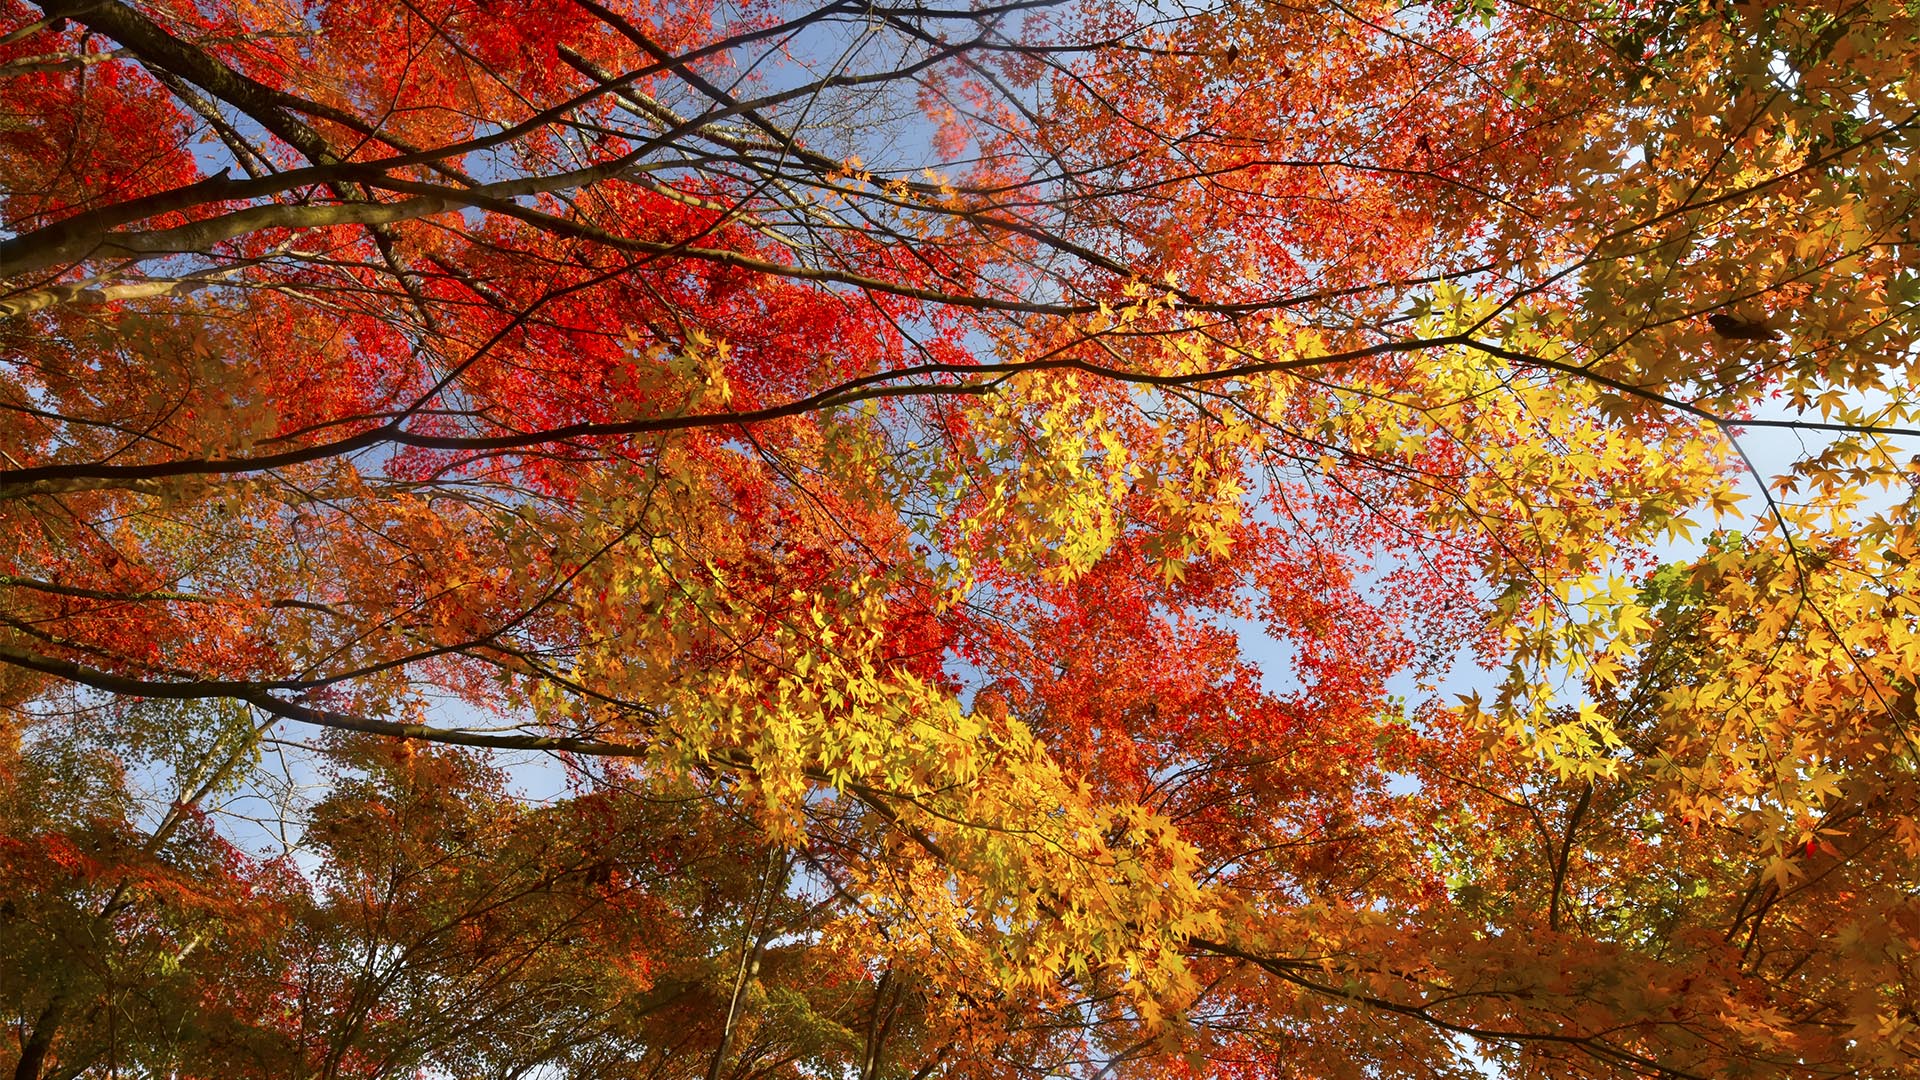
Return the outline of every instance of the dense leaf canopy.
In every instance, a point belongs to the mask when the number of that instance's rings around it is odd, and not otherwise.
[[[1284,1],[920,0],[0,0],[0,1010],[15,1078],[966,1079],[1920,1076],[1920,519],[1920,224],[1920,9],[1898,0]]]

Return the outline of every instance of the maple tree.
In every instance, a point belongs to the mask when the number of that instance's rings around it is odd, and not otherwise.
[[[0,1],[0,998],[16,1080],[122,1075],[861,1077],[1909,1076],[1920,1045],[1920,779],[1913,733],[1920,639],[1915,501],[1920,231],[1914,216],[1920,14],[1894,0],[1164,6],[1078,0],[932,5],[438,0]]]

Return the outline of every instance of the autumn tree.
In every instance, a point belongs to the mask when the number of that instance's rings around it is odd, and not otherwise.
[[[1920,1039],[1920,863],[1915,486],[1919,15],[1897,1],[1160,5],[1064,0],[956,5],[605,0],[314,0],[308,4],[0,0],[0,998],[16,1080],[121,1076],[1042,1077],[1911,1076]]]

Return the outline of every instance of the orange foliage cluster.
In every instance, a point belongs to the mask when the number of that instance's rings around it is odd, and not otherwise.
[[[166,1077],[994,1078],[1903,1077],[1920,1074],[1919,567],[1912,438],[1920,437],[1920,16],[1898,0],[1159,4],[1056,0],[951,5],[620,0],[0,0],[0,1015],[0,1061],[19,1080]]]

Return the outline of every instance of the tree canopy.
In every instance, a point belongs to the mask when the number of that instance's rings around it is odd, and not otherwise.
[[[1920,497],[1920,7],[1898,0],[980,1],[0,0],[0,1008],[14,1077],[835,1079],[1920,1076]]]

